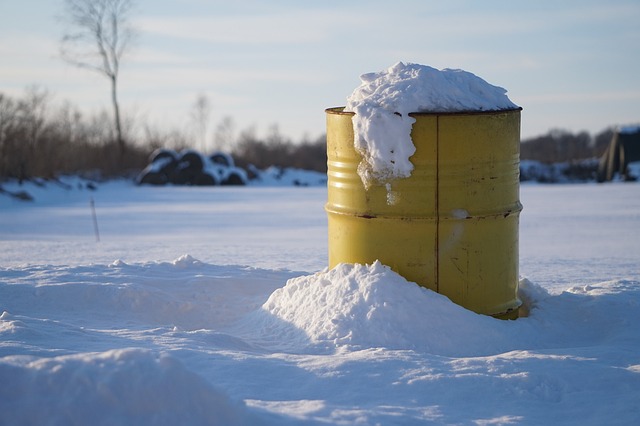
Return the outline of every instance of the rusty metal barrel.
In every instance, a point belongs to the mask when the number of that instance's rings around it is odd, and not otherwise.
[[[378,260],[409,280],[446,296],[455,303],[475,312],[502,318],[515,318],[521,303],[517,296],[519,273],[519,215],[522,208],[519,198],[520,109],[485,112],[439,113],[410,113],[416,119],[410,135],[417,151],[410,159],[414,166],[410,177],[392,180],[391,185],[372,185],[366,190],[357,171],[362,156],[355,150],[352,120],[353,114],[341,108],[327,108],[328,199],[326,209],[328,217],[329,268],[344,263],[370,264]]]

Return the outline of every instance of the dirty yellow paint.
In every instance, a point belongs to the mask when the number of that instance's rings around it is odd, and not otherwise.
[[[393,180],[390,188],[374,184],[366,191],[356,170],[362,156],[353,148],[352,113],[343,112],[342,108],[327,109],[328,197],[326,208],[328,216],[329,268],[341,263],[371,263],[378,260],[411,281],[447,296],[454,302],[478,313],[502,317],[514,318],[521,303],[517,297],[518,275],[518,238],[519,214],[522,208],[519,199],[519,167],[520,109],[496,112],[451,113],[441,114],[418,113],[412,115],[416,120],[412,129],[412,139],[417,150],[410,160],[415,165],[411,177]]]

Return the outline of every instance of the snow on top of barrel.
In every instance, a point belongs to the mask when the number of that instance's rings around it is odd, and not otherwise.
[[[408,114],[420,112],[444,113],[449,112],[494,111],[518,108],[506,95],[506,90],[488,83],[481,78],[469,72],[458,69],[439,69],[418,64],[399,62],[385,70],[360,76],[362,82],[347,99],[346,111],[354,112],[353,122],[354,128],[354,146],[363,157],[358,172],[366,188],[375,183],[388,185],[395,178],[405,178],[410,176],[413,166],[409,159],[416,151],[410,136],[412,124],[416,121]]]
[[[492,85],[474,74],[460,69],[445,69],[441,70],[425,65],[399,62],[383,71],[364,74],[360,77],[362,84],[348,97],[347,110],[355,112],[364,107],[373,107],[404,115],[414,112],[452,112],[475,111],[491,111],[518,108],[506,95],[506,89]]]

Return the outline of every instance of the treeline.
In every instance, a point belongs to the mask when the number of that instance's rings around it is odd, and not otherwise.
[[[264,139],[256,137],[254,133],[247,133],[241,134],[231,152],[237,165],[245,168],[250,165],[263,169],[273,166],[284,168],[288,167],[323,172],[327,171],[326,136],[322,135],[314,140],[304,140],[296,143],[281,135],[277,130],[272,132]]]
[[[99,174],[105,177],[124,175],[145,166],[148,154],[148,148],[129,143],[123,152],[117,145],[110,118],[106,112],[92,117],[86,117],[69,103],[51,109],[51,93],[36,86],[28,89],[22,98],[14,99],[0,92],[0,178],[28,179],[33,177],[52,178],[62,174]]]
[[[526,139],[521,142],[521,149],[520,156],[522,160],[534,160],[546,164],[550,164],[572,162],[594,158],[598,158],[602,156],[610,142],[614,133],[613,129],[607,129],[593,136],[586,132],[580,132],[576,134],[563,130],[551,130],[547,134],[540,136]]]
[[[177,150],[196,148],[198,138],[186,131],[174,130],[159,130],[147,124],[131,119],[123,121],[124,138],[126,143],[124,152],[119,147],[109,114],[105,112],[92,116],[86,116],[69,103],[53,104],[51,94],[43,88],[33,87],[26,90],[21,98],[13,98],[0,92],[0,178],[27,179],[37,177],[50,178],[65,174],[79,174],[105,178],[117,176],[134,176],[147,165],[151,153],[159,147]],[[264,137],[257,136],[255,128],[249,127],[235,136],[231,119],[225,118],[217,130],[215,137],[224,141],[214,141],[213,145],[224,146],[226,152],[231,154],[238,166],[247,168],[250,164],[261,170],[271,166],[296,168],[326,172],[326,135],[294,142],[280,133],[275,124]],[[614,130],[608,129],[594,136],[584,132],[576,134],[561,130],[553,130],[545,135],[524,140],[521,144],[521,159],[538,161],[547,164],[577,161],[601,156],[611,139]]]
[[[60,105],[52,103],[52,95],[46,90],[36,86],[27,89],[22,97],[16,99],[0,92],[0,178],[28,179],[37,177],[50,178],[65,174],[77,174],[105,178],[120,176],[134,176],[147,165],[151,154],[158,148],[169,148],[177,151],[196,148],[197,137],[187,131],[175,130],[160,130],[138,120],[128,119],[123,120],[124,151],[119,147],[110,116],[106,111],[89,117],[67,102]],[[243,131],[235,138],[227,128],[224,144],[238,166],[245,167],[251,164],[260,169],[271,166],[292,167],[311,170],[326,171],[325,135],[313,140],[293,141],[282,135],[274,124],[266,137],[260,138],[252,127]],[[231,128],[230,118],[225,118],[224,124]]]

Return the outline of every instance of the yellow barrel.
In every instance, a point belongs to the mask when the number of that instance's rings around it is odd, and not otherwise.
[[[411,177],[392,180],[390,188],[374,184],[366,190],[357,171],[362,156],[354,149],[352,115],[341,108],[329,108],[327,112],[328,196],[326,207],[328,222],[329,268],[341,263],[371,263],[378,260],[409,280],[449,297],[453,302],[478,313],[504,318],[514,318],[521,303],[517,297],[519,255],[518,250],[519,214],[522,208],[519,198],[520,109],[492,112],[446,113],[415,113],[411,136],[417,151],[410,159],[414,166]]]

